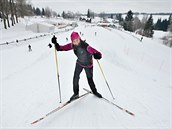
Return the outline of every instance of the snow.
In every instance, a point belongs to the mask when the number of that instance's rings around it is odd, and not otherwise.
[[[82,22],[78,22],[78,27],[73,30],[84,34],[81,38],[86,40],[91,46],[102,52],[103,58],[99,61],[102,67],[107,80],[116,100],[113,100],[96,61],[94,59],[94,79],[97,89],[102,95],[125,109],[135,113],[135,117],[129,115],[123,111],[90,94],[79,100],[70,104],[70,105],[46,118],[35,125],[31,125],[30,123],[46,114],[61,105],[59,102],[59,94],[56,73],[56,68],[54,52],[54,48],[48,48],[48,43],[50,43],[52,35],[30,40],[17,44],[1,45],[0,48],[0,68],[1,74],[0,78],[1,90],[0,96],[1,100],[0,124],[2,129],[13,128],[31,129],[54,128],[68,128],[72,129],[76,128],[109,129],[107,128],[120,129],[154,129],[171,129],[171,96],[172,85],[171,80],[172,65],[171,58],[171,48],[158,43],[156,42],[161,40],[159,39],[152,39],[144,37],[142,42],[139,41],[140,36],[132,33],[115,29],[93,26],[90,24]],[[58,66],[60,75],[60,79],[62,98],[62,102],[67,101],[73,93],[72,81],[76,58],[72,51],[66,52],[57,52],[58,56]],[[9,30],[1,30],[2,38],[0,39],[0,43],[6,41],[10,41],[16,38],[34,36],[38,34],[29,31],[25,31],[24,21]],[[56,34],[58,42],[62,45],[67,43],[66,41],[66,37],[70,38],[72,30]],[[82,72],[80,78],[80,94],[85,93],[84,88],[90,89],[84,72]],[[28,52],[28,46],[30,43],[32,47],[33,52]],[[95,36],[95,31],[98,34]]]
[[[159,39],[163,38],[165,36],[169,35],[169,32],[159,31],[160,30],[155,30],[154,33],[153,37]]]
[[[53,32],[54,32],[55,26],[47,23],[42,22],[40,23],[34,23],[26,26],[26,30],[30,30],[34,32],[41,33],[39,32],[43,33],[50,32],[48,33]]]

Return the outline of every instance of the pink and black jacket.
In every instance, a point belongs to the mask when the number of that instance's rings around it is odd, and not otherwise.
[[[73,50],[75,54],[77,57],[77,62],[81,67],[88,68],[92,68],[93,66],[93,61],[92,56],[95,54],[99,55],[101,59],[102,55],[100,52],[93,48],[88,44],[84,41],[80,40],[80,42],[78,46],[73,45],[72,43],[68,43],[68,44],[61,46],[63,45],[60,45],[56,44],[55,47],[56,45],[56,50],[59,51],[66,51]]]

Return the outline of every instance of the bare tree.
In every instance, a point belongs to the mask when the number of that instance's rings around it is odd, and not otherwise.
[[[58,16],[57,12],[53,11],[52,12],[53,17],[57,17]]]
[[[18,18],[16,6],[16,3],[14,3],[14,0],[12,0],[13,7],[14,9],[14,13],[16,20],[17,24],[18,22]]]
[[[143,29],[148,19],[148,15],[144,15],[141,22],[143,24],[141,25],[142,29]]]
[[[105,17],[105,12],[101,12],[99,15],[100,17],[104,19]]]
[[[26,4],[26,0],[0,0],[0,15],[2,19],[4,24],[4,28],[7,29],[9,26],[10,28],[10,21],[11,19],[11,24],[13,27],[15,23],[17,22],[18,24],[18,16],[24,17],[26,15],[31,15],[32,13],[32,6],[28,4]],[[16,18],[16,22],[15,21]]]
[[[19,16],[24,17],[24,16],[26,13],[26,5],[25,7],[26,3],[26,0],[16,0],[17,10]]]
[[[2,17],[4,25],[4,28],[7,29],[6,21],[5,14],[5,0],[0,0],[0,4],[1,8],[0,8],[2,13]]]
[[[45,10],[45,16],[49,17],[47,18],[51,17],[52,13],[50,12],[52,12],[50,8],[48,7],[46,7]]]
[[[7,24],[9,28],[10,27],[9,16],[10,13],[9,8],[9,4],[8,0],[4,0],[4,5],[5,19],[7,20]]]
[[[66,13],[67,18],[72,19],[76,16],[75,15],[73,12],[69,11],[68,10],[67,15]]]
[[[141,28],[141,22],[137,16],[136,15],[133,19],[133,31],[137,31],[136,30]]]
[[[14,16],[14,9],[12,1],[13,2],[12,0],[9,1],[10,6],[11,16],[11,22],[13,27],[15,23]]]

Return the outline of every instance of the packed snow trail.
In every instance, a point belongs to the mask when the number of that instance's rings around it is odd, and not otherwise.
[[[171,123],[171,91],[172,87],[170,83],[170,71],[169,70],[171,66],[170,57],[170,53],[171,49],[165,46],[156,43],[151,39],[145,38],[142,43],[137,42],[139,41],[131,36],[127,36],[120,31],[116,30],[113,32],[100,27],[94,27],[87,25],[87,27],[82,23],[74,30],[85,34],[81,38],[86,40],[89,44],[102,52],[103,57],[100,61],[106,77],[109,84],[115,97],[115,103],[118,104],[135,113],[137,117],[132,117],[116,109],[112,108],[112,106],[99,100],[95,96],[89,95],[80,101],[73,103],[59,112],[54,114],[45,120],[36,125],[30,125],[31,121],[40,117],[60,105],[59,102],[59,95],[57,83],[54,49],[47,46],[51,40],[51,36],[41,39],[36,40],[28,43],[32,45],[33,50],[32,52],[28,52],[27,44],[9,49],[5,49],[0,52],[1,62],[1,124],[3,129],[9,128],[25,128],[30,129],[35,128],[39,129],[44,128],[48,129],[52,127],[59,128],[111,128],[125,129],[142,128],[170,129]],[[63,102],[69,99],[73,93],[72,79],[76,61],[76,58],[72,50],[67,52],[58,52],[58,59]],[[111,100],[111,96],[105,83],[103,77],[96,61],[94,59],[94,79],[97,89],[102,95]],[[82,72],[80,78],[80,94],[84,93],[83,88],[89,89],[86,77],[84,72]],[[66,44],[66,37],[70,38],[70,32],[72,31],[56,35],[57,39],[60,44]],[[97,33],[96,37],[94,34],[95,30]]]
[[[81,98],[89,94],[89,92],[86,93],[81,95],[76,98],[71,100],[71,99],[67,101],[58,107],[48,113],[44,116],[36,120],[31,123],[32,124],[38,123],[40,121],[53,114],[54,113],[55,113],[61,109],[68,105],[72,102]]]

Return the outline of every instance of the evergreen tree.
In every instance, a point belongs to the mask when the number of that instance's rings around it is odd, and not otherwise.
[[[35,16],[36,14],[36,10],[34,6],[32,9],[32,11],[34,14]]]
[[[166,19],[163,20],[159,19],[158,18],[156,25],[155,23],[154,29],[157,30],[167,31],[169,24],[170,26],[170,21],[171,17],[170,15],[168,20]]]
[[[87,15],[87,19],[88,18],[92,17],[90,15],[90,9],[88,9]]]
[[[164,19],[162,22],[162,29],[160,30],[167,31],[168,26],[168,22],[167,19]]]
[[[130,12],[129,10],[125,19],[127,21],[132,21],[133,17],[133,13],[130,9]]]
[[[168,24],[170,25],[171,22],[172,24],[172,15],[170,15],[168,19]]]
[[[172,15],[170,15],[168,21],[168,26],[172,26]]]
[[[113,19],[113,14],[111,14],[110,18]]]
[[[41,12],[39,8],[36,8],[35,13],[35,14],[39,16],[40,14],[41,16]]]
[[[121,21],[122,23],[124,19],[122,18],[122,14],[120,13],[116,15],[116,19],[119,20],[119,24]]]
[[[62,17],[65,18],[66,18],[66,14],[64,10],[62,13]]]
[[[161,28],[161,19],[160,17],[157,21],[157,23],[155,25],[155,30],[160,30]]]
[[[125,30],[131,31],[132,33],[133,29],[133,13],[130,9],[130,11],[128,11],[126,18],[125,16],[124,26],[123,26]]]
[[[57,17],[60,17],[60,14],[58,14]]]
[[[149,37],[153,37],[154,32],[153,31],[153,21],[152,14],[151,14],[148,20],[145,25],[144,30],[144,36]]]
[[[45,16],[45,10],[46,9],[42,8],[42,16]]]

